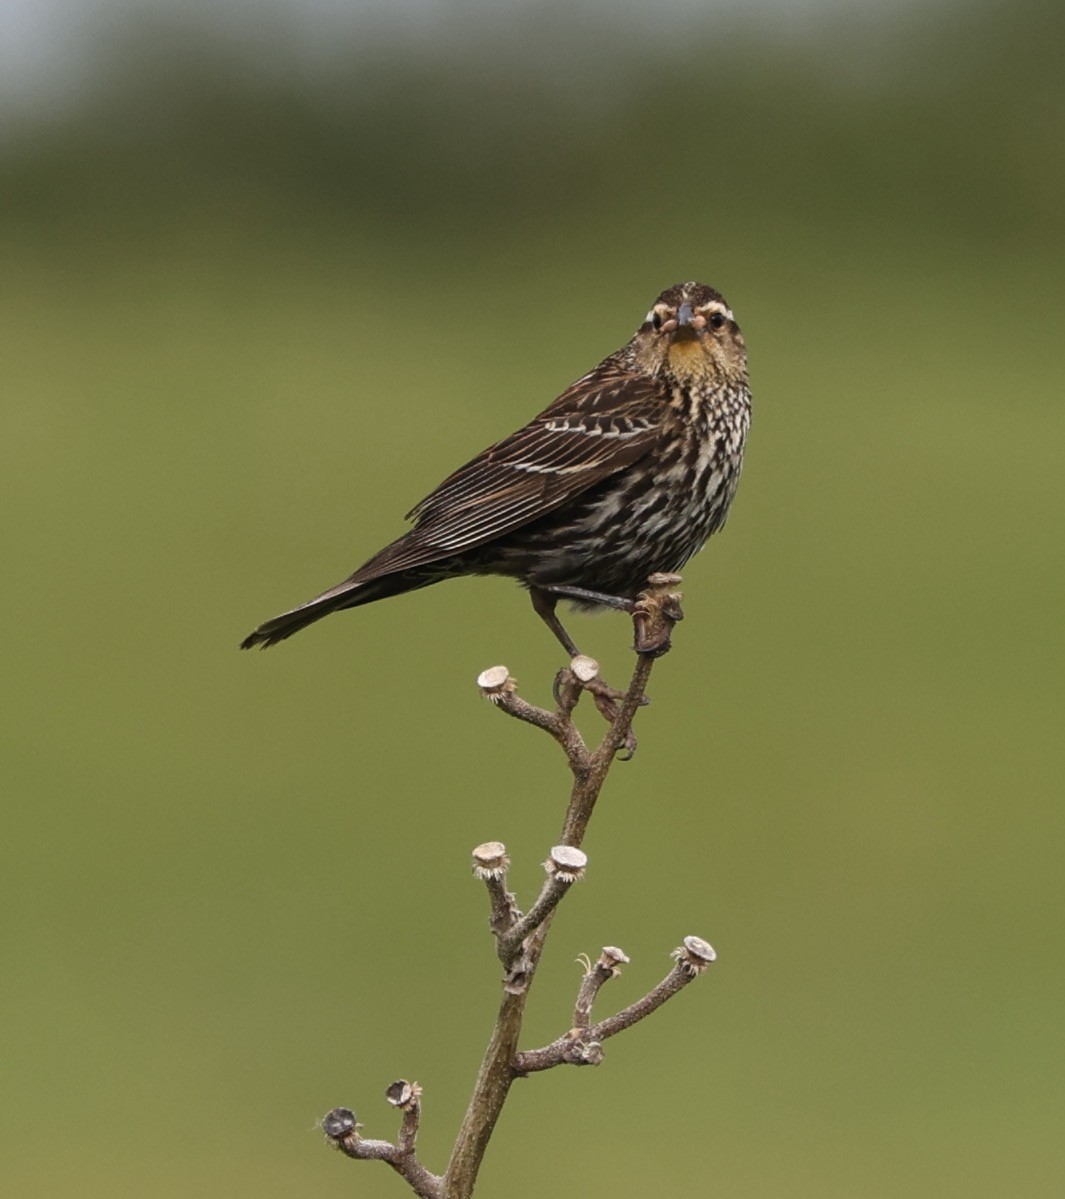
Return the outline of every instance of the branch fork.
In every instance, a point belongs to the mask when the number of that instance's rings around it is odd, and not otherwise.
[[[398,1079],[386,1089],[386,1100],[403,1113],[402,1124],[396,1142],[364,1138],[360,1134],[361,1127],[353,1111],[343,1107],[333,1109],[322,1119],[322,1126],[327,1142],[346,1155],[357,1160],[383,1160],[404,1179],[419,1199],[444,1199],[443,1179],[429,1171],[417,1158],[415,1148],[421,1113],[420,1101],[422,1090],[418,1084]]]
[[[717,958],[713,947],[701,938],[689,935],[672,954],[675,964],[658,985],[640,999],[614,1015],[594,1024],[589,1023],[592,1005],[602,985],[619,974],[620,961],[629,961],[616,947],[605,947],[599,961],[585,973],[575,1010],[574,1027],[546,1047],[517,1054],[513,1066],[516,1073],[522,1076],[563,1064],[599,1064],[604,1057],[601,1042],[631,1027],[654,1012],[706,969]],[[615,962],[614,955],[622,955]]]
[[[573,781],[560,836],[544,863],[545,879],[530,909],[524,914],[506,883],[510,860],[503,842],[487,841],[473,849],[473,874],[484,884],[489,900],[489,925],[503,970],[501,1002],[495,1025],[445,1174],[435,1176],[418,1160],[415,1149],[421,1109],[421,1087],[400,1079],[389,1087],[385,1098],[404,1114],[396,1142],[365,1139],[351,1109],[335,1108],[321,1122],[328,1141],[350,1158],[385,1160],[421,1199],[470,1199],[491,1134],[514,1080],[561,1064],[598,1065],[603,1059],[603,1042],[646,1018],[707,969],[717,956],[707,941],[689,935],[673,952],[673,967],[646,995],[610,1017],[593,1022],[593,1010],[600,991],[630,960],[619,947],[605,946],[595,963],[586,957],[569,1029],[549,1045],[521,1052],[518,1047],[526,1002],[554,915],[562,900],[585,875],[588,859],[581,847],[596,802],[614,759],[630,759],[637,748],[631,725],[638,709],[647,703],[646,686],[655,660],[669,650],[675,624],[683,618],[676,574],[656,574],[631,606],[637,660],[627,689],[619,692],[602,681],[597,661],[579,653],[555,676],[553,710],[529,703],[518,692],[517,683],[504,665],[487,668],[476,679],[481,694],[511,717],[547,732],[563,749]],[[572,721],[573,712],[583,694],[588,694],[609,725],[599,744],[590,748]]]

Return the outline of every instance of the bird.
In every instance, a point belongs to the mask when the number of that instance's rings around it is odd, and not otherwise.
[[[329,614],[462,576],[499,575],[515,578],[530,594],[533,608],[572,659],[580,652],[555,611],[563,598],[579,610],[622,608],[630,612],[652,573],[676,573],[724,524],[738,485],[750,423],[751,403],[745,341],[724,296],[706,284],[686,281],[663,290],[630,340],[570,386],[540,414],[454,471],[406,515],[414,527],[379,551],[349,577],[310,600],[263,623],[242,641],[241,649],[273,646]]]

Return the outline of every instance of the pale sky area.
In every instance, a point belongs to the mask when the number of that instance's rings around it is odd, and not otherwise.
[[[295,57],[327,53],[335,44],[385,33],[427,43],[471,33],[503,39],[515,25],[534,18],[544,0],[4,0],[0,5],[0,102],[19,106],[46,102],[78,87],[92,71],[96,49],[106,39],[105,32],[161,15],[169,22],[182,21],[229,39],[254,41],[257,35],[283,33]],[[586,30],[603,20],[615,28],[627,26],[644,36],[668,40],[682,34],[685,21],[723,20],[791,38],[813,38],[841,19],[874,27],[908,9],[929,6],[919,0],[573,0],[548,6],[565,13]]]

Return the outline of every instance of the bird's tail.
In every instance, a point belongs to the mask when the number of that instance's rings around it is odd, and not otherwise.
[[[439,580],[440,575],[419,576],[404,573],[388,574],[366,580],[360,572],[309,601],[263,623],[241,642],[240,649],[267,648],[284,640],[302,629],[334,611],[357,606],[426,586]]]

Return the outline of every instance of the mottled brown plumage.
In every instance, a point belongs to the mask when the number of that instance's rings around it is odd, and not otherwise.
[[[675,572],[723,525],[738,482],[750,415],[745,346],[738,327],[722,296],[706,284],[678,284],[662,293],[632,339],[569,388],[533,421],[460,467],[408,514],[415,527],[379,552],[349,578],[301,606],[264,623],[245,639],[241,648],[272,645],[332,611],[355,606],[461,575],[496,574],[515,577],[531,591],[534,606],[570,654],[578,651],[553,613],[560,594],[583,605],[634,600],[652,572]]]

